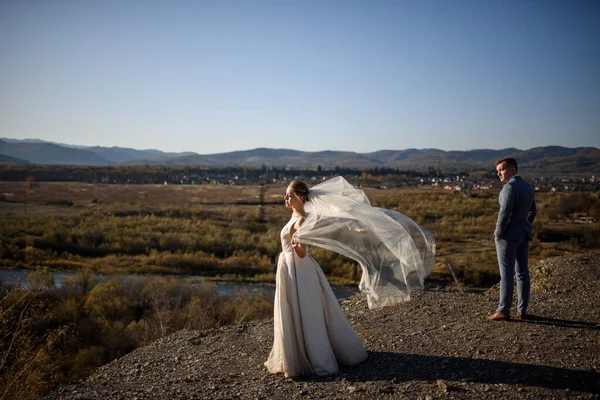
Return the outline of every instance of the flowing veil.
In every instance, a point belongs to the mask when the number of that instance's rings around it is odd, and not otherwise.
[[[309,192],[309,201],[305,205],[305,210],[308,214],[304,222],[294,235],[295,239],[299,242],[328,249],[345,256],[359,263],[362,269],[362,275],[359,289],[366,294],[369,308],[374,309],[409,300],[411,291],[417,289],[422,289],[425,277],[430,273],[435,261],[435,242],[432,234],[403,214],[382,208],[372,207],[365,193],[349,184],[343,177],[335,177],[311,188]]]

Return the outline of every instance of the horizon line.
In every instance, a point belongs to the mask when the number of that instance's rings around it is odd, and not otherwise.
[[[5,137],[0,137],[0,140],[8,140],[20,142],[29,142],[34,141],[40,143],[54,144],[62,147],[69,146],[76,147],[84,149],[98,147],[108,149],[129,149],[139,151],[158,151],[164,153],[173,153],[177,154],[192,153],[196,155],[206,156],[242,152],[257,150],[294,151],[302,153],[312,153],[333,152],[363,154],[370,154],[385,151],[408,151],[413,150],[422,151],[433,150],[431,151],[452,152],[491,151],[502,151],[507,150],[528,151],[534,149],[541,148],[554,147],[571,149],[586,148],[591,148],[600,150],[600,148],[595,146],[580,146],[570,147],[552,144],[541,146],[535,146],[528,149],[522,149],[515,147],[508,147],[499,149],[491,148],[480,148],[457,150],[446,150],[438,148],[427,148],[429,147],[419,148],[413,147],[401,149],[391,149],[385,148],[373,151],[362,152],[350,150],[342,150],[328,149],[311,151],[305,150],[300,150],[289,148],[266,147],[262,146],[247,149],[233,150],[214,153],[200,153],[193,151],[167,151],[154,148],[148,148],[144,149],[114,145],[110,146],[94,145],[83,145],[50,141],[36,138],[26,138],[20,139]]]

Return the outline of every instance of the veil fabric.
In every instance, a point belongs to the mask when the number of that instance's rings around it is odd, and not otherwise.
[[[318,184],[309,190],[309,200],[305,205],[305,210],[308,214],[304,222],[293,236],[298,242],[316,246],[330,250],[352,259],[360,264],[362,273],[359,289],[366,294],[369,308],[375,309],[409,300],[411,291],[423,288],[425,278],[432,270],[435,260],[435,244],[433,234],[401,213],[381,208],[372,207],[365,193],[361,189],[356,189],[340,176]]]

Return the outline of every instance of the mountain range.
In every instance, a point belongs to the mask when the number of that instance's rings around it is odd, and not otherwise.
[[[286,149],[257,148],[250,150],[204,155],[192,152],[172,153],[152,149],[146,150],[118,147],[87,147],[43,141],[38,139],[14,139],[0,138],[0,163],[70,164],[99,166],[122,165],[144,165],[224,167],[229,166],[260,167],[264,165],[285,167],[312,168],[319,166],[326,168],[340,167],[359,168],[387,167],[416,170],[430,168],[455,169],[484,168],[493,168],[495,160],[504,157],[515,157],[520,166],[528,170],[573,173],[600,173],[600,149],[593,147],[584,147],[570,148],[558,146],[537,147],[526,150],[508,148],[499,150],[481,149],[462,151],[445,151],[437,149],[382,150],[368,153],[361,153],[342,151],[330,151],[308,152]]]

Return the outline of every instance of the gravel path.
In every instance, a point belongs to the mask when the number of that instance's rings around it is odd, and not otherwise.
[[[361,294],[341,301],[342,307],[369,352],[369,359],[361,365],[342,369],[339,374],[326,377],[305,377],[290,379],[268,373],[263,366],[272,344],[272,321],[259,321],[207,331],[180,331],[105,365],[90,377],[52,392],[44,399],[296,399],[326,398],[331,399],[468,399],[479,398],[502,399],[560,399],[567,398],[600,399],[600,254],[578,254],[543,260],[532,268],[532,298],[530,310],[533,320],[502,322],[490,322],[486,316],[494,311],[497,301],[497,286],[482,294],[438,292],[417,293],[412,301],[399,306],[370,311]]]

